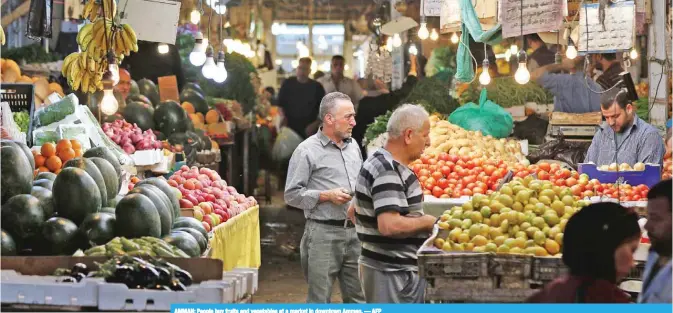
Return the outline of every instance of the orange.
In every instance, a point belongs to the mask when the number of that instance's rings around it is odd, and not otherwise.
[[[220,114],[215,110],[209,110],[206,115],[205,117],[206,123],[211,124],[213,124],[219,122]]]
[[[56,156],[50,156],[46,161],[46,166],[49,170],[53,172],[62,167],[62,162],[60,158]]]
[[[47,143],[43,144],[40,151],[43,157],[47,158],[56,154],[56,146],[52,143]]]
[[[55,171],[54,172],[55,174],[59,174],[60,173],[62,169],[58,168],[60,169],[58,169]]]
[[[186,101],[181,104],[181,105],[184,110],[189,114],[193,114],[195,113],[195,109],[193,105],[189,102]]]
[[[38,172],[49,172],[49,169],[46,167],[42,166],[38,168]]]
[[[36,155],[35,158],[35,164],[36,168],[37,168],[44,165],[46,160],[46,158],[44,156],[40,155]]]
[[[75,157],[82,157],[83,153],[81,148],[79,149],[74,149],[75,155]]]
[[[81,143],[77,140],[75,139],[71,139],[73,140],[70,140],[72,147],[75,150],[79,149],[81,150],[82,148]]]
[[[58,155],[63,162],[66,162],[75,157],[75,151],[71,148],[66,149],[61,151],[59,151],[59,155]]]
[[[59,152],[60,152],[64,150],[73,148],[71,143],[70,140],[64,139],[63,139],[59,141],[56,147],[57,154]]]

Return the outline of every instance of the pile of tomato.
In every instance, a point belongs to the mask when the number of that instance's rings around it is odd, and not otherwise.
[[[481,158],[473,158],[465,156],[457,156],[444,153],[437,155],[424,155],[419,159],[411,163],[410,167],[418,178],[423,188],[425,195],[431,195],[437,198],[458,198],[462,196],[471,196],[475,194],[490,194],[497,189],[500,182],[510,170],[514,177],[524,178],[533,174],[537,179],[551,182],[555,185],[569,187],[574,195],[580,198],[596,196],[605,196],[623,201],[637,201],[646,198],[649,188],[645,185],[632,186],[628,184],[604,184],[595,179],[591,179],[585,174],[580,175],[577,171],[566,169],[555,163],[542,163],[526,166],[522,164],[515,164],[509,167],[504,161]]]

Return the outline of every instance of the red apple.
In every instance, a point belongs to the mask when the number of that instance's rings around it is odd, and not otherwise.
[[[194,206],[194,204],[189,200],[183,198],[179,200],[180,208],[193,208]]]
[[[236,201],[240,203],[246,202],[245,201],[246,197],[245,196],[241,194],[237,194],[235,197]]]
[[[198,202],[197,203],[205,202],[206,201],[204,196],[200,195],[197,195],[196,198]]]
[[[214,225],[215,226],[214,222],[211,215],[204,215],[203,218],[203,222],[204,222],[208,223],[211,227],[211,229]]]
[[[189,170],[189,167],[185,165],[184,165],[180,167],[180,171],[184,172]]]
[[[205,197],[206,201],[213,202],[217,199],[214,195],[210,194],[207,194],[203,196]]]
[[[183,197],[188,200],[193,204],[195,205],[201,202],[202,201],[198,201],[198,200],[195,196],[191,194],[188,194]]]
[[[226,209],[219,204],[215,202],[211,202],[209,203],[213,206],[213,210],[223,210]]]
[[[258,204],[257,200],[254,197],[250,196],[246,199],[248,199],[252,206],[254,206]]]
[[[211,231],[211,227],[210,224],[206,223],[208,222],[202,221],[201,223],[208,233],[209,232]]]
[[[209,172],[209,169],[205,167],[203,167],[199,169],[199,171],[201,174],[205,174]]]
[[[238,194],[238,193],[235,187],[231,186],[227,186],[226,188],[227,190],[230,194],[234,195]]]

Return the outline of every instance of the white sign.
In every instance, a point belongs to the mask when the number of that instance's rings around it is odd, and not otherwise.
[[[446,33],[459,31],[460,29],[462,19],[461,17],[462,11],[460,8],[460,0],[445,0],[442,5],[440,20],[440,33]],[[497,0],[472,0],[471,3],[475,10],[476,15],[483,23],[485,19],[490,19],[496,17],[497,7]]]
[[[629,49],[633,46],[635,9],[634,3],[630,1],[626,2],[617,3],[605,8],[604,20],[601,24],[599,17],[599,4],[584,4],[580,10],[579,27],[578,50],[591,53],[600,52],[612,52]],[[588,35],[587,32],[587,23],[588,25]]]
[[[422,2],[423,12],[422,12],[424,16],[440,16],[442,3],[445,1],[443,0],[421,0]]]
[[[553,31],[557,30],[561,27],[563,20],[563,4],[564,0],[503,0],[498,3],[500,3],[499,20],[502,25],[502,34],[504,38],[513,37],[534,33]],[[523,28],[521,28],[521,8],[523,2]]]
[[[125,15],[121,22],[129,24],[134,29],[138,40],[171,44],[175,44],[178,23],[180,11],[181,2],[168,0],[119,0],[118,8],[124,11]]]

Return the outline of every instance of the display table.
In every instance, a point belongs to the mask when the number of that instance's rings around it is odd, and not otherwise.
[[[223,271],[229,271],[235,268],[259,268],[261,264],[260,229],[259,210],[259,206],[255,206],[238,215],[213,229],[213,236],[210,242],[211,249],[209,257],[221,260],[223,261]]]

